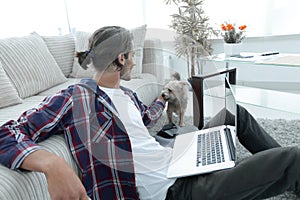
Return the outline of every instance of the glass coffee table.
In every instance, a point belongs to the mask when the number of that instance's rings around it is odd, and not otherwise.
[[[265,110],[265,112],[289,115],[293,118],[297,118],[300,119],[300,94],[291,93],[259,88],[243,86],[237,84],[237,69],[230,66],[234,66],[237,64],[262,65],[266,67],[272,66],[296,68],[300,68],[300,54],[279,54],[264,56],[248,53],[240,54],[244,57],[226,57],[222,54],[206,57],[201,60],[203,66],[207,65],[216,66],[216,72],[212,73],[206,73],[202,75],[196,75],[192,77],[193,97],[194,125],[201,129],[203,126],[205,118],[218,110],[217,105],[221,103],[214,103],[218,101],[223,102],[218,96],[216,91],[215,93],[212,88],[213,82],[217,80],[211,80],[214,78],[221,80],[226,76],[228,76],[234,90],[237,103],[238,103],[246,107],[250,107],[257,110]]]
[[[218,64],[223,63],[222,66],[227,67],[234,64],[240,63],[245,64],[249,64],[253,66],[255,65],[270,66],[292,67],[300,67],[300,54],[292,54],[273,52],[258,53],[246,52],[242,52],[240,55],[227,57],[224,53],[223,53],[210,56],[204,57],[201,58],[202,61],[220,63]]]

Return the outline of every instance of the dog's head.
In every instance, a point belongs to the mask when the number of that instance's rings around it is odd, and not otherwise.
[[[171,99],[175,99],[176,97],[174,93],[174,89],[175,89],[173,85],[175,84],[173,82],[175,81],[170,81],[170,82],[165,85],[164,85],[163,89],[161,93],[162,96],[165,101],[169,101]]]
[[[171,102],[176,101],[174,100],[180,99],[185,95],[187,94],[187,83],[182,81],[174,80],[173,80],[164,85],[163,89],[161,94],[164,99],[165,100]]]

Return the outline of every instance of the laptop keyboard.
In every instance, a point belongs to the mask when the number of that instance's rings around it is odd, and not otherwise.
[[[199,134],[198,136],[197,157],[196,165],[199,166],[203,166],[218,163],[225,162],[223,148],[221,138],[221,134],[219,130],[216,131],[213,131],[206,134]]]

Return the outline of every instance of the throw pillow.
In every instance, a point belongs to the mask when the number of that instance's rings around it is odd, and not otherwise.
[[[78,62],[78,58],[74,57],[73,58],[73,67],[70,77],[77,78],[92,78],[95,73],[94,68],[90,67],[86,70],[81,67]],[[79,31],[77,31],[75,35],[75,51],[79,52],[86,51],[88,48],[88,41],[91,35],[91,33]]]
[[[60,36],[41,36],[36,33],[32,33],[39,36],[43,39],[47,46],[50,52],[53,56],[56,62],[62,71],[65,76],[67,77],[71,74],[72,70],[74,57],[75,49],[75,39],[73,35],[71,34],[64,35]]]
[[[66,81],[66,79],[43,40],[35,35],[29,35],[29,36],[9,38],[3,39],[0,40],[0,60],[2,63],[3,67],[11,81],[17,90],[21,98],[25,98],[31,96],[49,88],[53,86]]]
[[[12,85],[3,68],[1,62],[0,63],[0,92],[0,108],[16,104],[22,103],[21,99],[20,99],[16,90],[13,85]]]
[[[136,64],[136,65],[133,69],[131,74],[132,76],[132,78],[140,78],[140,74],[142,73],[142,69],[143,53],[144,44],[146,32],[147,25],[143,25],[139,27],[137,27],[131,30],[132,33],[134,38],[133,37],[134,48],[133,46],[135,53],[134,60]]]
[[[163,50],[162,43],[160,39],[154,38],[152,39],[146,39],[144,43],[143,56],[143,73],[147,73],[154,74],[156,77],[158,82],[160,83],[164,83],[164,73],[166,66],[164,65]]]

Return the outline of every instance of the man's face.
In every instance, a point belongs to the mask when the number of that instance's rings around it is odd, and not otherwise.
[[[133,52],[135,51],[130,51],[128,55],[128,59],[126,59],[124,66],[120,72],[121,76],[121,79],[128,81],[131,80],[131,72],[133,68],[135,65],[135,63],[133,59],[135,53]]]

